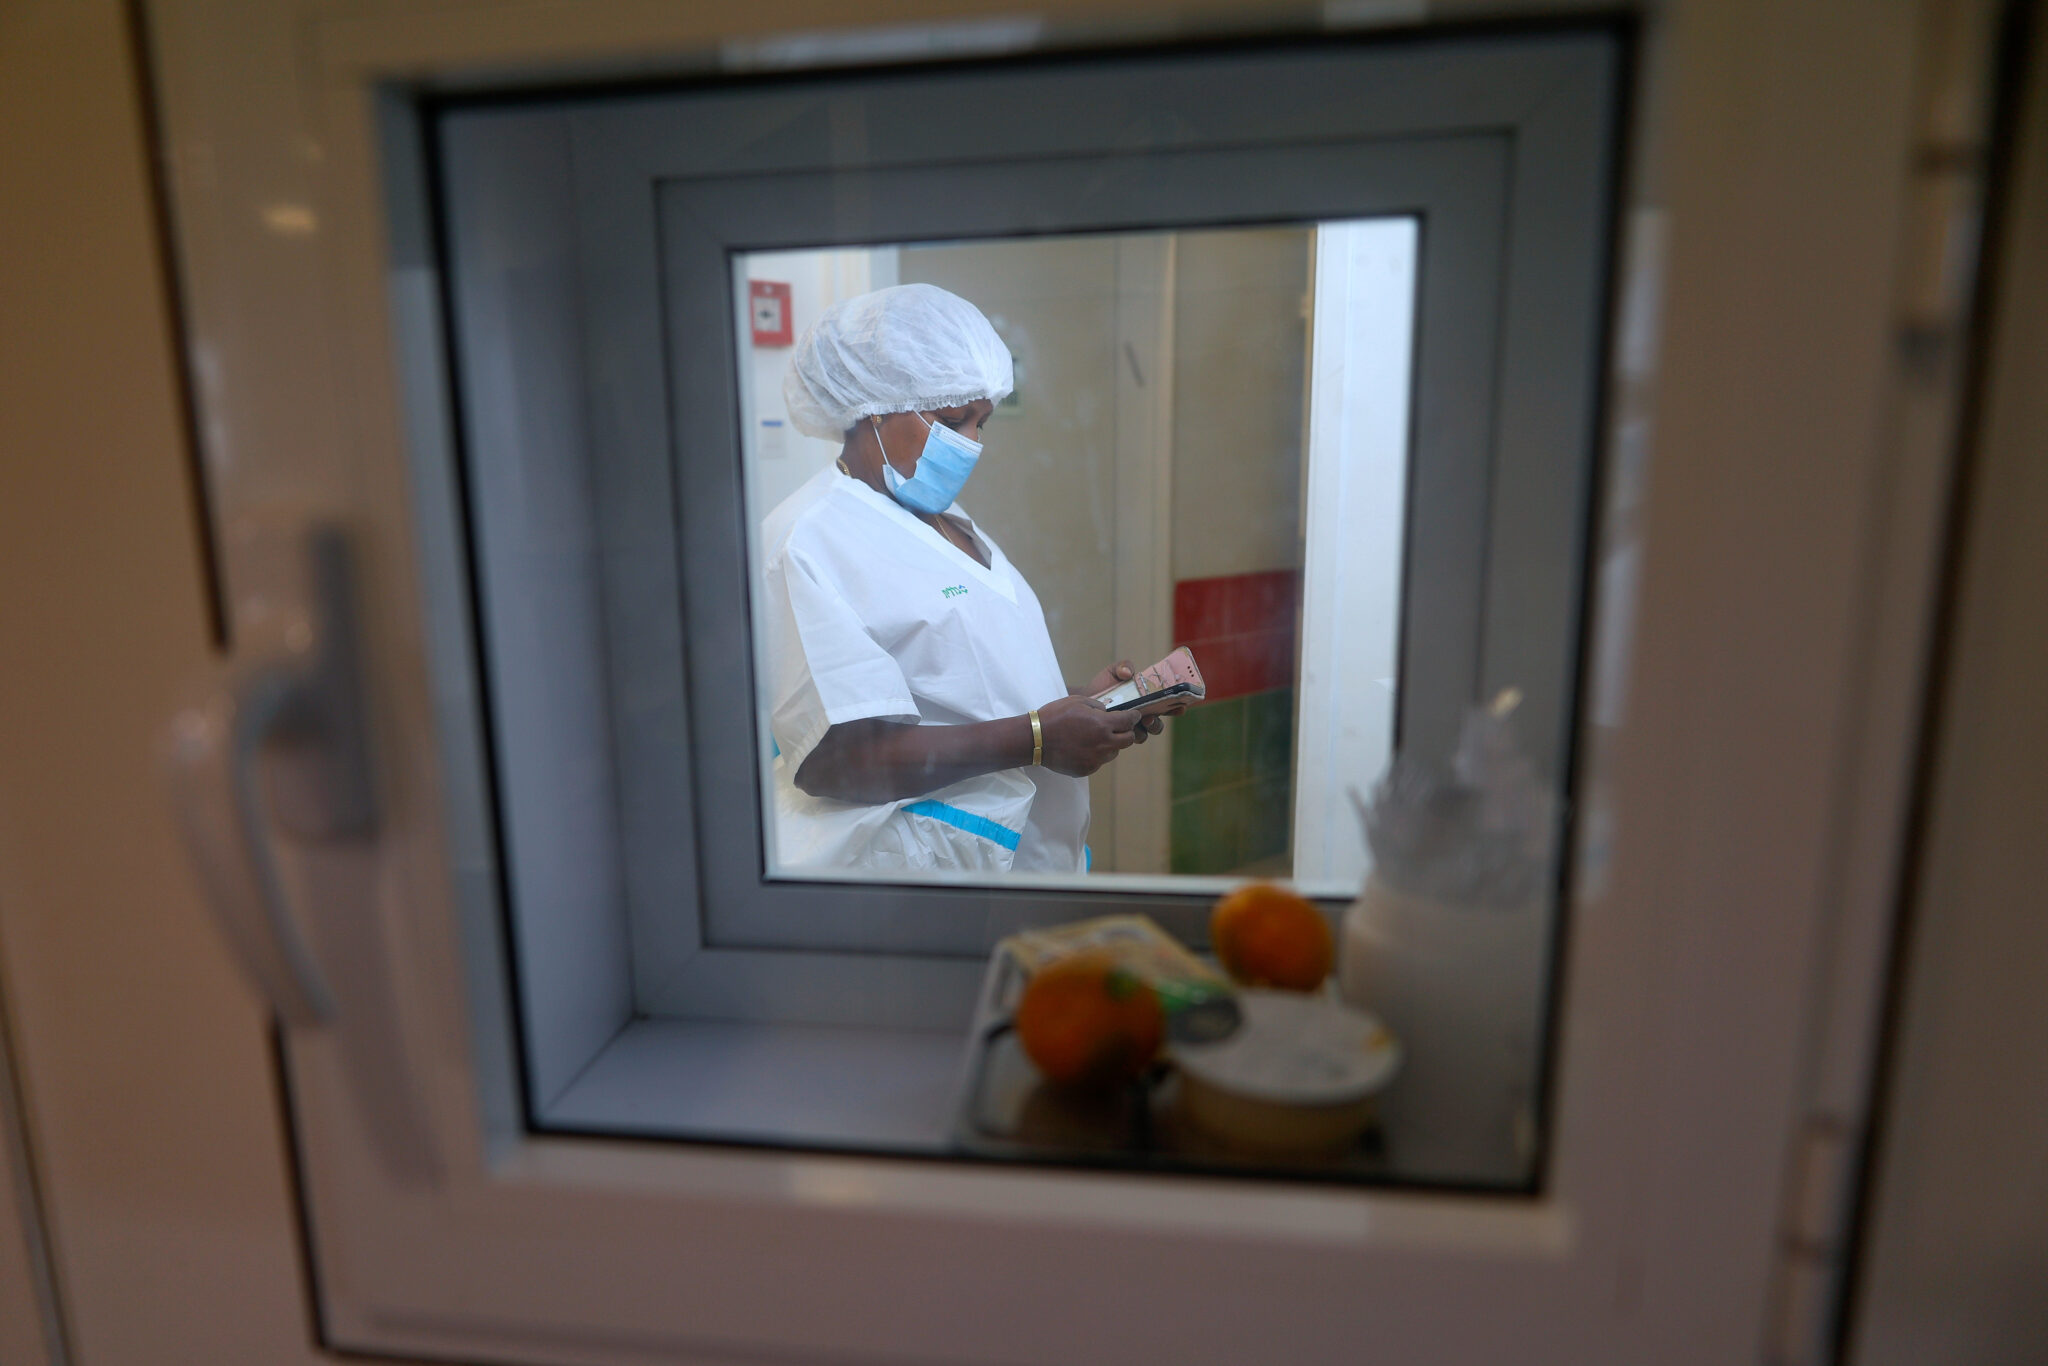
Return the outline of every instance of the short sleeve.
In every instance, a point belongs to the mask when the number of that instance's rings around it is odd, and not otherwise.
[[[765,577],[770,609],[771,732],[792,773],[803,763],[831,726],[859,719],[886,718],[915,723],[920,718],[907,681],[897,662],[877,643],[853,608],[819,568],[798,551],[787,548],[771,560]]]

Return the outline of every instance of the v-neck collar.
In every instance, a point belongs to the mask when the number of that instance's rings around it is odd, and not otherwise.
[[[993,548],[964,513],[949,511],[937,515],[947,526],[934,528],[944,540],[953,545],[978,563],[982,563],[982,557],[973,550],[961,546],[946,532],[948,527],[964,535],[982,550],[988,552],[988,558],[985,568],[993,569]],[[928,526],[932,524],[920,516],[918,520]]]
[[[1003,572],[1007,567],[1007,558],[993,540],[981,532],[971,517],[954,503],[945,515],[958,518],[966,524],[971,534],[990,551],[990,563],[986,566],[894,500],[878,493],[861,479],[836,471],[855,496],[880,513],[894,520],[943,554],[959,561],[971,573],[1013,603],[1018,600],[1011,574]]]

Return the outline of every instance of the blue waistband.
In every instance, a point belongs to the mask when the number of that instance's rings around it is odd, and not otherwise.
[[[942,802],[927,799],[911,803],[900,809],[906,813],[925,817],[949,824],[969,833],[986,839],[1012,852],[1019,846],[1021,834],[988,818]]]

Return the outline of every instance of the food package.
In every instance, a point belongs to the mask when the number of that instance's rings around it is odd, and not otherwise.
[[[1109,951],[1120,965],[1148,984],[1158,997],[1166,1013],[1168,1037],[1178,1042],[1203,1042],[1226,1037],[1242,1019],[1233,985],[1218,969],[1202,961],[1148,917],[1128,913],[1024,932],[1003,939],[998,950],[1010,954],[1027,975],[1066,956],[1089,950]]]

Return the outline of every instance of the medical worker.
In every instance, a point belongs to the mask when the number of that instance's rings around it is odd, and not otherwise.
[[[843,443],[839,458],[773,510],[763,524],[777,851],[782,866],[896,871],[1084,872],[1089,814],[1087,776],[1164,724],[1106,710],[1091,696],[1132,675],[1128,661],[1112,666],[1078,690],[1064,682],[1039,602],[1023,575],[956,501],[982,453],[981,426],[1014,385],[1010,353],[982,313],[968,301],[930,284],[909,284],[854,297],[830,308],[796,345],[784,386],[791,422],[805,434]]]

